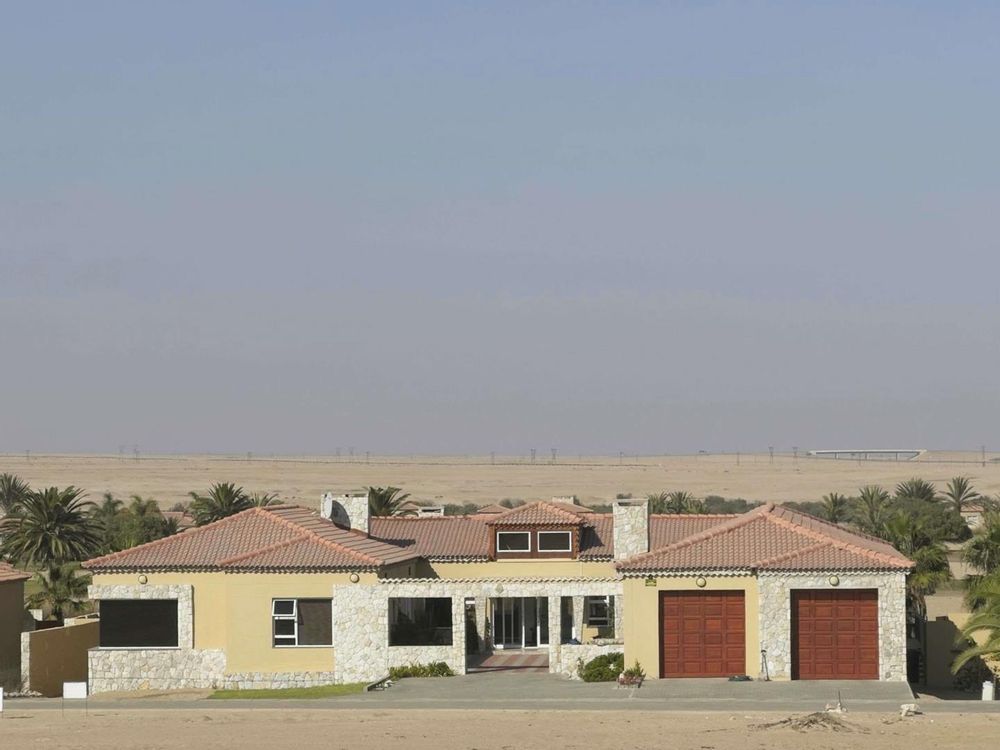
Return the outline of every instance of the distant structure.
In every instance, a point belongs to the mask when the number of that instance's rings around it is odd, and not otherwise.
[[[907,461],[912,460],[924,453],[926,449],[829,449],[827,450],[811,450],[807,452],[810,457],[849,460]]]

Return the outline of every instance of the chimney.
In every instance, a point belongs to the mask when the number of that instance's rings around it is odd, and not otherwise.
[[[361,491],[347,493],[336,495],[330,492],[323,494],[321,502],[321,515],[340,526],[360,531],[369,534],[369,508],[368,493]]]
[[[620,560],[649,551],[649,524],[648,501],[630,501],[616,500],[613,504],[613,536],[614,556],[616,560]]]

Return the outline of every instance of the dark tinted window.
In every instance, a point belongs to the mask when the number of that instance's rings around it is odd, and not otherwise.
[[[100,645],[107,648],[178,647],[177,600],[105,600],[100,603]]]

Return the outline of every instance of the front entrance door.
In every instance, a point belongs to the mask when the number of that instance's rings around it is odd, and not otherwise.
[[[548,645],[548,597],[519,597],[515,598],[492,598],[492,608],[493,642],[495,647],[500,649],[523,648],[535,648]]]

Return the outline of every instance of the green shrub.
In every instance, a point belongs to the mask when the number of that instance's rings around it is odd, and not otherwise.
[[[448,664],[444,662],[435,662],[426,664],[412,664],[404,666],[390,668],[389,673],[390,680],[398,680],[411,677],[443,677],[454,676],[454,672]]]
[[[578,663],[578,673],[581,679],[586,682],[603,682],[616,681],[618,677],[624,670],[624,653],[611,653],[599,656],[584,664],[581,658]]]

